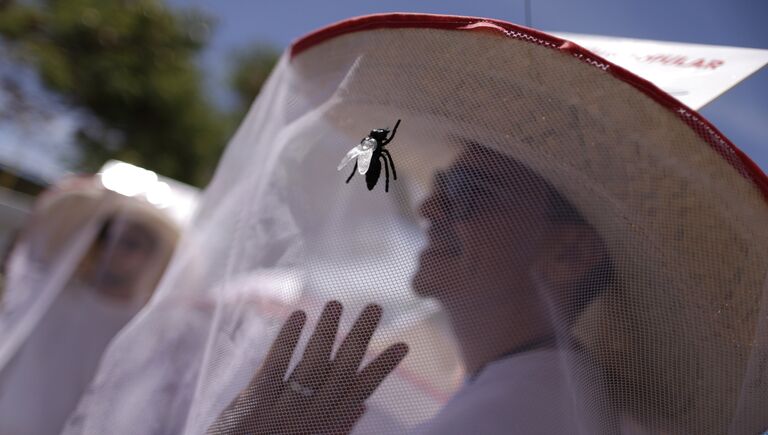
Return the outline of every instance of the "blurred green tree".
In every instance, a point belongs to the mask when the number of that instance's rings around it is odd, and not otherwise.
[[[280,52],[270,45],[260,43],[257,43],[241,48],[233,53],[229,76],[229,87],[234,92],[236,99],[234,107],[230,117],[235,126],[239,124],[270,74],[280,56]]]
[[[94,170],[108,158],[121,159],[201,187],[208,181],[229,133],[227,116],[214,106],[204,91],[202,74],[195,59],[205,45],[211,24],[206,16],[193,10],[170,10],[158,0],[44,0],[28,1],[0,0],[0,36],[22,62],[33,66],[47,90],[63,97],[75,109],[84,113],[77,135],[82,154],[81,170]]]

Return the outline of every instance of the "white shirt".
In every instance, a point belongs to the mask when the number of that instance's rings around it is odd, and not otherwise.
[[[448,402],[435,417],[421,427],[417,433],[425,435],[556,434],[596,433],[590,429],[589,418],[581,407],[582,402],[576,389],[566,376],[564,358],[570,354],[550,349],[542,349],[515,355],[493,362],[487,366],[473,379],[467,382]]]
[[[93,377],[104,349],[112,338],[136,312],[136,308],[129,305],[117,303],[97,294],[93,290],[76,285],[68,285],[57,297],[48,311],[0,375],[0,435],[54,435],[60,432],[64,423],[77,404],[81,396]]]

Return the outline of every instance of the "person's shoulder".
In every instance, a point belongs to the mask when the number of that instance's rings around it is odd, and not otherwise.
[[[543,349],[498,359],[487,365],[474,379],[467,383],[466,387],[478,392],[494,392],[498,394],[508,394],[510,386],[514,385],[516,390],[533,388],[540,391],[543,387],[560,386],[563,380],[562,367],[563,358],[567,358],[566,354],[557,350]]]
[[[572,427],[571,396],[568,392],[568,385],[560,371],[560,355],[554,351],[537,351],[498,360],[489,365],[474,379],[468,382],[424,428],[423,434],[481,433],[486,434],[519,433],[543,433],[549,431],[562,431]]]

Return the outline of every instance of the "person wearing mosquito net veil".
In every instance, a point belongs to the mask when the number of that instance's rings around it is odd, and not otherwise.
[[[192,227],[196,244],[181,247],[153,302],[111,345],[67,435],[98,433],[528,433],[758,433],[768,428],[765,356],[768,352],[766,275],[768,271],[768,179],[705,119],[654,86],[569,41],[500,21],[465,17],[389,14],[351,19],[306,36],[287,51],[227,149]],[[253,276],[278,278],[288,269],[291,277],[264,285],[240,284]],[[194,296],[209,303],[208,312],[178,302]],[[241,290],[252,299],[280,299],[248,310]],[[359,146],[358,167],[337,168]],[[432,340],[434,329],[445,318],[448,339]],[[443,362],[459,354],[464,378]]]
[[[79,177],[62,180],[41,195],[9,261],[9,288],[2,302],[3,360],[0,366],[0,434],[58,434],[96,370],[101,354],[111,339],[138,311],[148,299],[171,254],[177,235],[177,225],[159,210],[139,199],[129,198],[106,190],[96,177],[86,178]]]
[[[447,312],[468,374],[465,384],[433,419],[412,432],[425,434],[596,433],[583,416],[575,418],[581,405],[570,390],[572,384],[558,367],[565,354],[570,362],[585,358],[577,341],[566,332],[577,316],[613,281],[613,266],[603,241],[574,207],[545,180],[520,163],[487,148],[474,144],[466,146],[451,166],[436,175],[432,194],[420,205],[420,214],[429,221],[428,244],[422,254],[412,285],[419,296],[437,299]],[[287,370],[277,361],[292,352],[303,314],[297,313],[289,319],[252,384],[209,431],[220,434],[297,432],[347,433],[362,414],[363,402],[404,356],[408,346],[398,342],[371,361],[362,372],[340,375],[351,342],[363,349],[368,344],[359,331],[369,327],[368,340],[377,322],[376,308],[366,309],[334,357],[337,364],[319,391],[309,393],[303,384],[317,385],[298,372],[312,373],[315,378],[323,376],[325,359],[317,359],[313,350],[306,350],[301,362],[283,385],[266,373]],[[329,304],[315,329],[311,342],[333,342],[335,330],[328,318],[337,317],[342,305],[335,302]]]
[[[597,298],[617,287],[614,265],[603,240],[578,210],[546,180],[519,162],[486,147],[468,144],[449,168],[436,174],[432,192],[418,210],[429,221],[428,244],[422,253],[412,286],[419,296],[438,299],[449,315],[467,373],[467,381],[436,416],[413,431],[418,434],[595,433],[647,433],[630,415],[620,415],[622,407],[608,404],[605,394],[610,377],[571,332],[584,310]],[[342,306],[337,302],[328,303],[309,341],[326,343],[326,358],[317,358],[316,350],[305,350],[297,368],[292,371],[287,366],[305,322],[304,312],[295,312],[286,322],[252,382],[208,429],[211,434],[275,433],[349,433],[365,411],[364,402],[408,353],[405,342],[393,345],[358,372],[344,368],[350,348],[365,349],[381,314],[376,306],[366,308],[334,356],[335,368],[326,365]],[[560,365],[566,363],[592,373],[580,381],[578,372],[570,380]],[[583,380],[591,383],[592,392],[578,391]],[[588,408],[601,406],[599,423]],[[320,384],[319,390],[304,384]]]
[[[768,427],[759,410],[765,393],[735,392],[742,383],[760,382],[760,366],[747,367],[745,355],[724,356],[753,339],[736,312],[758,324],[748,301],[760,299],[766,266],[762,258],[734,290],[729,267],[743,274],[748,252],[761,258],[761,246],[744,244],[751,237],[766,237],[755,220],[745,229],[734,230],[721,208],[691,185],[689,165],[700,169],[699,153],[704,151],[718,174],[725,173],[738,188],[723,183],[708,186],[714,191],[735,190],[750,202],[742,208],[745,216],[768,211],[760,192],[689,127],[642,95],[628,101],[675,130],[678,136],[645,138],[655,152],[643,154],[629,137],[637,130],[622,101],[596,103],[603,94],[580,95],[605,117],[612,109],[620,127],[611,132],[586,109],[557,101],[560,107],[509,82],[520,120],[507,111],[480,109],[499,101],[498,92],[504,92],[491,68],[488,77],[474,81],[447,74],[440,78],[453,84],[444,94],[426,85],[427,75],[393,51],[405,40],[417,45],[416,37],[379,29],[376,36],[359,37],[363,52],[377,55],[355,59],[325,113],[336,127],[353,137],[355,128],[399,125],[396,138],[384,141],[403,174],[411,174],[410,183],[433,170],[428,160],[454,155],[447,169],[435,171],[432,193],[418,208],[430,225],[412,285],[418,295],[437,299],[448,315],[467,374],[464,384],[435,416],[412,429],[414,433],[716,433]],[[284,359],[291,355],[304,321],[292,316],[278,336],[264,364],[249,385],[210,428],[210,433],[347,433],[365,413],[364,401],[403,357],[405,343],[395,343],[359,372],[345,369],[347,347],[340,346],[341,370],[307,349],[294,372]],[[320,47],[294,59],[297,71],[335,49],[348,48],[354,36],[319,43]],[[309,341],[328,341],[338,332],[325,323],[323,314]],[[665,152],[677,153],[676,167],[650,171]],[[729,316],[715,315],[701,300],[729,306]],[[667,149],[667,145],[689,143],[697,158]],[[373,329],[378,319],[365,311],[357,321]],[[342,342],[366,343],[354,327]],[[395,183],[394,170],[377,172],[383,182]],[[472,131],[479,132],[477,141],[460,140]],[[450,69],[450,59],[429,59]],[[669,195],[655,200],[652,193],[661,189]],[[301,375],[308,371],[316,375],[313,381]],[[717,226],[718,236],[706,234]],[[326,313],[341,309],[332,304]]]

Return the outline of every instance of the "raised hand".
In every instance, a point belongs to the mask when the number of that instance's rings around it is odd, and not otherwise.
[[[389,347],[360,371],[361,365],[370,341],[381,317],[381,307],[369,304],[362,312],[334,355],[332,353],[343,305],[333,300],[326,305],[304,351],[302,359],[289,376],[288,367],[307,317],[303,311],[293,312],[284,324],[268,353],[263,364],[248,386],[219,417],[207,433],[215,434],[347,434],[364,412],[364,402],[403,359],[409,350],[405,343],[398,343]]]

